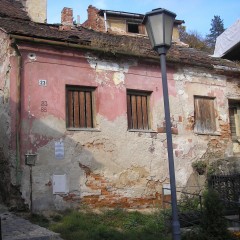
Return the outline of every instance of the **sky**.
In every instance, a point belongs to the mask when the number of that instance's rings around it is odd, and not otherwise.
[[[48,23],[60,23],[61,19],[61,10],[65,7],[73,8],[74,19],[76,20],[78,15],[80,15],[80,23],[83,23],[87,18],[87,9],[90,4],[100,9],[119,11],[144,14],[156,8],[165,8],[177,14],[176,20],[184,20],[187,31],[196,31],[203,37],[208,34],[211,27],[211,19],[216,15],[220,16],[224,23],[224,27],[227,28],[240,18],[240,0],[48,0]]]

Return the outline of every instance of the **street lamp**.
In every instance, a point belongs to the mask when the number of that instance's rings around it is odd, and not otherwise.
[[[172,219],[172,230],[174,240],[181,240],[180,231],[180,226],[178,216],[177,203],[175,174],[173,153],[170,112],[169,103],[168,89],[166,69],[166,54],[171,45],[173,27],[176,14],[169,11],[165,9],[159,8],[151,11],[146,14],[143,20],[143,24],[145,24],[150,41],[153,48],[160,56],[160,60],[162,79],[162,83],[164,102],[165,116],[166,128],[167,142],[168,156],[169,170],[171,190]]]

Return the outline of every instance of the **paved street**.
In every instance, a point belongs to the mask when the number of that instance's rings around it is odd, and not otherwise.
[[[61,240],[61,239],[58,234],[50,231],[37,225],[30,223],[29,221],[17,216],[12,213],[8,212],[6,208],[2,205],[0,205],[0,211],[2,231],[2,240]]]

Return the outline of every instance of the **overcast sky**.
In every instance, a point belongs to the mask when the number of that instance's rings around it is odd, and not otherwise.
[[[204,37],[209,32],[211,21],[214,15],[219,15],[224,22],[224,27],[226,28],[232,25],[236,20],[240,18],[240,0],[48,0],[48,23],[60,23],[61,10],[65,7],[73,8],[74,17],[75,21],[80,14],[81,24],[87,19],[87,9],[90,4],[100,9],[120,11],[145,14],[155,8],[165,8],[177,14],[177,19],[185,21],[185,26],[187,27],[187,31],[195,30],[200,33]]]

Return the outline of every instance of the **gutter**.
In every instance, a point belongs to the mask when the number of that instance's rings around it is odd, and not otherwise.
[[[108,31],[107,20],[107,14],[105,10],[104,12],[104,19],[105,31],[107,32]]]

